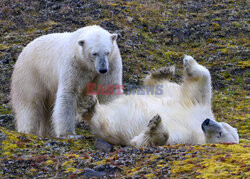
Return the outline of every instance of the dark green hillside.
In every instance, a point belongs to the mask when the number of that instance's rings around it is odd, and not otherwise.
[[[0,0],[0,7],[0,158],[0,176],[7,178],[12,177],[79,177],[88,176],[92,172],[97,172],[100,176],[107,175],[113,177],[176,177],[185,178],[189,177],[208,178],[214,177],[223,178],[247,178],[250,174],[250,119],[249,104],[250,76],[249,69],[250,65],[249,56],[250,39],[249,34],[250,27],[249,22],[249,3],[245,0],[228,0],[222,1],[202,0],[198,1],[192,0],[188,1],[178,0],[121,1],[107,0],[102,1],[90,0]],[[191,146],[178,145],[153,148],[143,148],[139,149],[116,147],[114,152],[108,153],[103,153],[96,150],[93,145],[94,138],[89,133],[84,124],[78,124],[77,132],[85,136],[86,140],[63,140],[41,139],[34,136],[21,134],[14,131],[13,119],[9,102],[10,78],[14,64],[20,52],[30,41],[39,36],[50,33],[57,32],[74,31],[82,26],[97,24],[112,32],[119,34],[118,42],[123,59],[124,73],[124,82],[125,86],[131,83],[141,84],[147,71],[168,65],[177,64],[178,69],[176,79],[179,80],[182,73],[182,59],[184,54],[192,55],[200,63],[206,66],[210,71],[212,76],[214,93],[213,100],[213,108],[216,118],[220,121],[224,121],[237,128],[241,139],[240,144],[236,145],[227,145],[219,144],[215,145]]]

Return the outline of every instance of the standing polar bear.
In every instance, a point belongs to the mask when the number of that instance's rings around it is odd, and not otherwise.
[[[237,130],[226,123],[220,122],[216,122],[211,107],[211,79],[209,71],[204,67],[200,65],[190,56],[185,56],[183,61],[184,65],[184,75],[182,85],[169,81],[168,79],[174,71],[174,67],[168,68],[163,68],[150,74],[145,81],[147,85],[162,85],[163,95],[125,95],[105,105],[99,104],[95,97],[92,98],[93,108],[94,113],[91,120],[87,120],[94,134],[99,138],[113,144],[127,145],[139,147],[151,145],[178,144],[199,144],[210,143],[231,142],[238,143],[239,141]],[[90,111],[88,115],[92,113]]]
[[[34,134],[40,136],[73,137],[75,136],[75,120],[77,112],[77,107],[82,107],[84,93],[86,93],[86,87],[87,83],[96,83],[103,86],[110,85],[122,85],[122,62],[119,50],[116,42],[117,34],[112,34],[98,26],[88,26],[71,33],[56,33],[42,36],[29,43],[23,50],[16,63],[12,77],[11,90],[12,105],[15,113],[17,130],[20,132]],[[98,97],[101,103],[109,102],[115,95],[103,95]]]

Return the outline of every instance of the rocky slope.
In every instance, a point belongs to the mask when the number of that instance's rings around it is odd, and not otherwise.
[[[172,1],[143,1],[139,0],[131,1],[119,1],[107,0],[103,1],[85,0],[1,0],[0,5],[0,131],[0,161],[0,177],[71,177],[84,176],[89,177],[94,176],[101,177],[105,176],[116,177],[174,177],[178,176],[187,177],[210,178],[211,176],[236,178],[247,178],[250,174],[250,156],[249,143],[250,135],[249,94],[250,83],[249,68],[249,3],[243,0],[209,1],[184,1],[180,0]],[[77,132],[85,136],[85,140],[65,140],[43,139],[28,135],[20,134],[14,131],[14,125],[9,102],[10,78],[14,64],[23,47],[35,38],[42,35],[55,32],[73,31],[82,26],[97,24],[112,32],[119,33],[118,43],[122,54],[124,69],[124,83],[127,88],[131,83],[140,84],[147,71],[163,66],[177,64],[177,68],[181,70],[183,54],[188,54],[193,56],[210,70],[212,76],[214,93],[213,100],[213,107],[216,118],[220,121],[225,121],[238,128],[241,140],[239,145],[227,145],[219,144],[215,145],[191,146],[182,145],[135,149],[127,147],[123,148],[116,145],[113,152],[106,153],[96,150],[93,144],[94,138],[89,134],[88,129],[84,124],[78,123]],[[176,80],[180,78],[182,71],[178,70]]]

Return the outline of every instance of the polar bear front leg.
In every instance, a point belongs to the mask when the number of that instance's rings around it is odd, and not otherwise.
[[[158,146],[166,144],[169,137],[168,131],[163,127],[161,118],[157,113],[149,122],[149,124],[148,124],[146,129],[142,131],[139,135],[133,138],[130,142],[131,145],[137,147],[152,146],[150,145],[157,146]]]
[[[64,64],[65,68],[61,70],[61,74],[59,78],[59,82],[56,96],[55,105],[53,111],[52,117],[52,121],[54,129],[55,136],[59,138],[78,138],[75,134],[75,125],[76,115],[78,95],[78,89],[82,86],[86,85],[88,79],[84,79],[85,75],[83,74],[75,67],[77,65],[71,64]]]
[[[55,105],[52,117],[52,120],[54,128],[55,135],[59,138],[66,137],[69,135],[75,135],[75,125],[76,109],[77,103],[75,94],[69,91],[66,87],[61,84],[58,89],[56,99]]]
[[[188,94],[190,95],[186,97],[196,100],[200,103],[204,103],[209,104],[211,103],[212,90],[211,85],[211,77],[209,71],[203,66],[197,63],[195,59],[191,56],[185,55],[184,60],[183,58],[184,74],[184,80],[182,88],[183,88],[184,93]]]

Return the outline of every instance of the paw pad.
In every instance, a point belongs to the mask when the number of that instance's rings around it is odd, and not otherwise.
[[[88,111],[91,111],[93,109],[97,102],[97,96],[93,95],[90,95],[88,99],[88,109],[87,107]]]
[[[165,78],[169,76],[174,74],[175,70],[175,66],[170,66],[172,67],[163,67],[155,71],[151,72],[152,76],[155,78]]]
[[[150,120],[148,126],[149,128],[153,129],[161,122],[161,118],[158,114],[154,116],[153,119]]]

